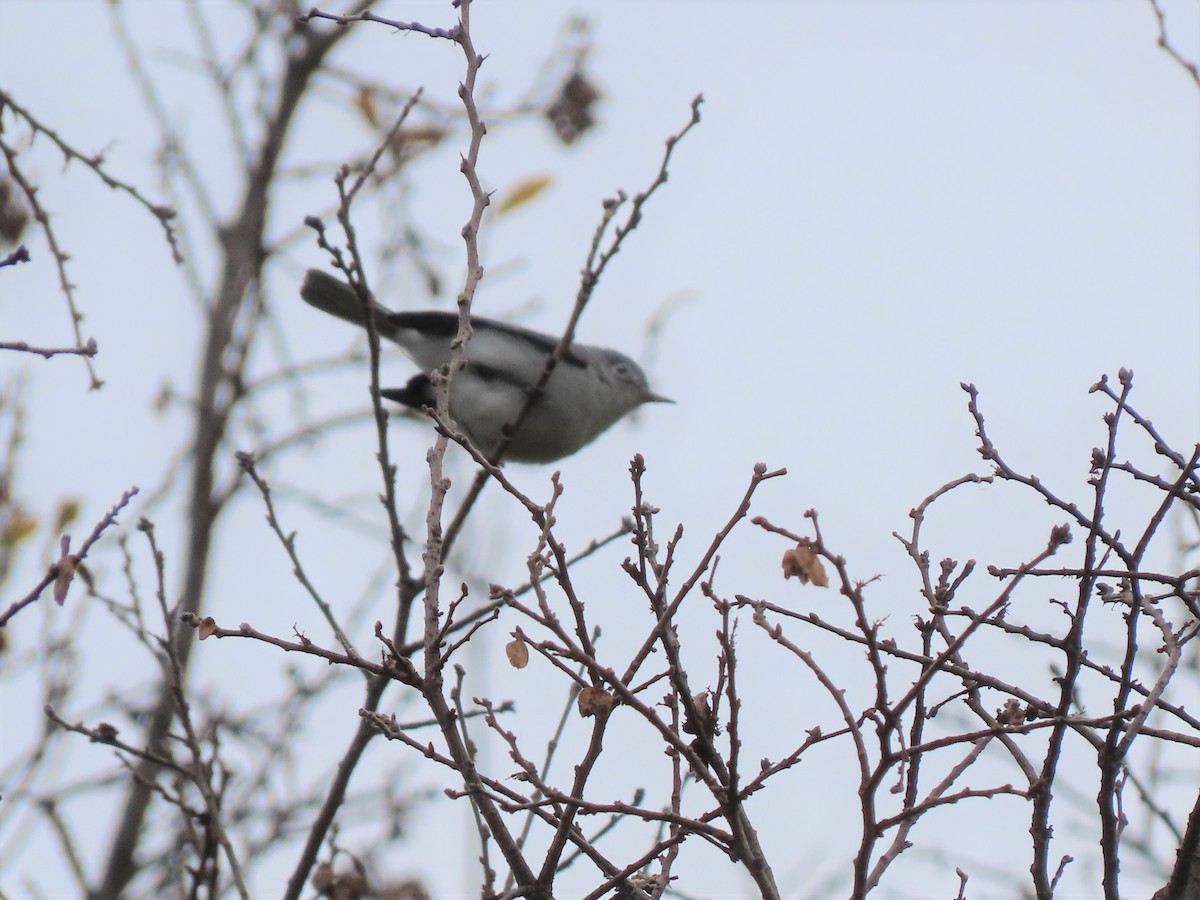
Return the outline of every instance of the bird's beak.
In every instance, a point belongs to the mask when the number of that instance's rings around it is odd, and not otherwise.
[[[650,402],[667,403],[673,404],[675,401],[666,397],[655,393],[651,391],[646,391],[643,397],[643,402],[646,403]]]

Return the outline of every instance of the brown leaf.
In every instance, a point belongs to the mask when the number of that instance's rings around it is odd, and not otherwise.
[[[1005,703],[1003,708],[997,711],[996,718],[999,724],[1003,725],[1020,726],[1024,724],[1026,719],[1026,711],[1021,705],[1019,701],[1014,698],[1009,698]]]
[[[69,587],[76,571],[78,561],[76,557],[68,554],[59,559],[55,566],[55,581],[53,593],[55,603],[62,606],[65,601]]]
[[[500,197],[494,207],[494,215],[500,215],[506,213],[530,201],[546,189],[553,182],[553,176],[546,174],[539,174],[519,179],[509,188]]]
[[[18,505],[14,505],[9,511],[0,530],[0,546],[7,548],[13,547],[35,532],[39,523],[37,517],[27,513]]]
[[[379,123],[375,92],[371,86],[364,84],[360,84],[356,92],[354,104],[368,124],[377,128]]]
[[[13,190],[13,183],[7,177],[0,179],[0,244],[16,245],[30,220],[25,204],[18,197],[17,192]]]
[[[50,532],[57,533],[62,532],[77,519],[80,511],[80,502],[78,498],[65,498],[60,500],[55,513],[55,522]]]
[[[529,651],[526,642],[520,638],[515,638],[506,645],[506,652],[509,662],[514,668],[523,669],[529,663]]]
[[[589,686],[584,688],[580,691],[577,701],[581,717],[589,717],[608,713],[616,703],[613,696],[601,688]]]
[[[201,620],[198,626],[199,639],[203,640],[212,635],[216,632],[218,626],[213,617],[208,616]]]
[[[436,146],[447,136],[448,132],[445,127],[437,125],[418,125],[402,128],[388,146],[389,153],[398,166],[420,153]]]
[[[576,71],[564,83],[558,96],[547,109],[546,114],[561,141],[568,145],[575,143],[581,135],[595,126],[595,118],[592,108],[601,95],[598,88],[582,72]]]
[[[310,881],[311,886],[323,895],[327,893],[329,888],[334,884],[335,878],[335,874],[332,865],[324,861],[314,869]]]
[[[796,548],[785,551],[782,560],[783,571],[785,579],[795,576],[799,578],[801,584],[813,583],[816,587],[828,587],[828,577],[823,565],[815,552],[811,547],[804,544],[798,544]]]
[[[696,716],[694,720],[689,714],[685,719],[681,729],[685,732],[710,741],[719,731],[710,703],[711,693],[706,690],[692,696],[693,704],[696,711]]]

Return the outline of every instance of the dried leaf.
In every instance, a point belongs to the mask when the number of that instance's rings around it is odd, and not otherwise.
[[[213,617],[207,616],[199,622],[198,629],[199,639],[203,640],[212,635],[216,632],[218,626]]]
[[[19,193],[13,190],[13,183],[7,178],[0,178],[0,244],[16,245],[30,220],[25,204],[19,197]]]
[[[396,164],[400,165],[422,152],[430,149],[442,142],[449,132],[445,127],[434,124],[420,124],[402,128],[388,146],[389,153]]]
[[[337,873],[332,865],[326,862],[316,867],[310,880],[311,886],[318,891],[318,895],[336,900],[363,900],[369,896],[378,900],[390,900],[401,896],[379,891],[373,888],[364,872],[357,870]]]
[[[615,701],[611,694],[601,688],[591,686],[583,688],[580,692],[577,700],[579,712],[582,717],[589,717],[602,714],[606,714],[615,706]]]
[[[1000,725],[1020,726],[1024,724],[1026,720],[1026,711],[1021,705],[1019,701],[1014,698],[1009,698],[1005,703],[1003,708],[997,711],[996,718]]]
[[[379,122],[374,88],[365,84],[360,84],[355,95],[354,104],[368,124],[375,128],[379,127]]]
[[[547,109],[546,114],[561,141],[568,145],[575,143],[581,135],[595,126],[595,118],[592,108],[601,95],[598,88],[582,72],[576,71],[564,83],[558,96]]]
[[[335,878],[335,874],[332,865],[327,862],[322,862],[313,871],[310,881],[311,886],[323,895],[327,893],[329,888],[334,884]]]
[[[520,638],[515,638],[506,645],[506,652],[509,662],[514,668],[523,669],[529,663],[529,651],[526,642]]]
[[[55,514],[55,524],[51,529],[51,533],[58,533],[63,531],[77,519],[80,511],[80,500],[76,498],[65,498],[60,501]]]
[[[54,601],[61,607],[65,601],[70,584],[74,577],[78,562],[76,557],[68,554],[62,557],[55,565],[55,581],[53,593]]]
[[[38,525],[38,517],[28,514],[18,506],[11,509],[0,530],[0,546],[11,549],[34,532]]]
[[[716,735],[719,731],[710,703],[711,693],[706,690],[694,695],[692,699],[696,712],[696,718],[687,715],[682,726],[683,731],[709,741]]]
[[[553,176],[546,174],[528,176],[520,179],[507,189],[495,205],[495,215],[500,215],[508,212],[530,201],[544,191],[553,182]]]
[[[817,555],[811,547],[804,544],[798,544],[796,548],[785,551],[782,561],[783,570],[785,579],[795,576],[799,578],[801,584],[811,583],[819,587],[828,587],[828,577],[822,563]]]

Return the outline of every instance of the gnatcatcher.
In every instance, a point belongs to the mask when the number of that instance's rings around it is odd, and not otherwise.
[[[556,367],[542,393],[504,451],[505,459],[521,462],[552,462],[577,452],[628,413],[647,402],[674,402],[649,390],[645,374],[635,362],[618,351],[572,343]],[[504,427],[516,421],[558,340],[554,336],[472,315],[473,336],[466,347],[466,367],[453,376],[449,401],[450,417],[480,451],[489,456],[499,445]],[[373,302],[371,308],[378,335],[399,344],[421,369],[403,388],[381,390],[382,396],[414,409],[435,406],[431,372],[450,362],[450,345],[458,330],[458,315],[442,311],[393,312]],[[309,269],[301,289],[302,299],[319,310],[364,327],[363,307],[352,286],[321,270]]]

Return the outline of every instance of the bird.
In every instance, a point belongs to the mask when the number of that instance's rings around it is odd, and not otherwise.
[[[631,358],[615,350],[574,343],[570,344],[543,389],[502,452],[505,460],[524,463],[550,463],[571,455],[592,442],[624,416],[646,403],[673,403],[650,389],[645,373]],[[471,316],[473,335],[466,347],[466,366],[451,379],[448,410],[453,423],[485,457],[491,459],[502,443],[505,428],[515,423],[560,339],[554,336],[480,316]],[[399,345],[420,369],[402,388],[381,389],[380,396],[414,410],[435,406],[433,373],[450,362],[451,344],[458,332],[458,314],[445,311],[391,311],[372,299],[369,305],[377,334]],[[338,318],[365,328],[364,308],[355,289],[346,281],[320,269],[308,269],[301,287],[301,296],[309,305]]]

